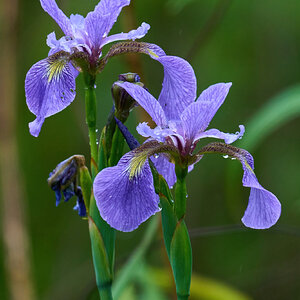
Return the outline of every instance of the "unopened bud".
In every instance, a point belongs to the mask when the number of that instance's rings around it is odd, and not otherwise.
[[[65,200],[65,202],[75,195],[77,196],[77,203],[74,209],[79,211],[78,212],[81,217],[86,216],[86,210],[83,199],[81,189],[77,184],[77,177],[79,170],[79,168],[85,165],[85,160],[84,156],[80,155],[74,155],[60,163],[56,167],[53,171],[49,174],[48,183],[52,190],[55,191],[56,199],[56,206],[58,206],[61,200],[63,193]]]
[[[136,104],[136,102],[126,91],[126,90],[119,86],[117,83],[121,83],[128,82],[136,84],[142,87],[144,87],[144,83],[140,82],[140,78],[138,74],[134,73],[125,73],[127,74],[123,74],[119,75],[119,81],[115,82],[112,87],[112,95],[114,100],[115,108],[115,115],[123,124],[127,119],[128,117],[130,112]]]

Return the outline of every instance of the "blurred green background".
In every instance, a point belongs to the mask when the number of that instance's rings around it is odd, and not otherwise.
[[[257,231],[244,228],[240,221],[247,204],[249,189],[241,187],[242,170],[238,162],[215,156],[205,156],[189,176],[188,186],[189,194],[186,221],[191,232],[194,271],[197,276],[191,299],[300,299],[300,187],[299,159],[300,135],[300,2],[295,0],[284,1],[280,0],[133,0],[131,6],[123,10],[111,33],[130,30],[144,21],[151,25],[151,29],[143,41],[159,44],[168,54],[184,57],[194,68],[198,82],[198,93],[213,83],[231,81],[233,85],[225,103],[216,115],[210,126],[226,132],[235,132],[240,124],[246,125],[246,135],[236,145],[246,147],[254,155],[256,174],[262,185],[277,195],[282,204],[282,217],[271,230]],[[83,154],[89,158],[87,130],[85,120],[82,76],[77,78],[77,96],[74,102],[62,112],[46,120],[39,137],[34,139],[29,133],[27,124],[35,118],[27,109],[24,92],[24,79],[27,71],[34,63],[47,56],[46,35],[53,31],[60,37],[62,33],[58,26],[42,9],[38,0],[13,0],[0,3],[1,74],[0,141],[1,184],[0,299],[96,299],[94,273],[92,265],[87,224],[72,210],[74,199],[55,208],[55,195],[49,188],[46,180],[50,171],[61,161],[74,154]],[[101,129],[112,104],[110,88],[120,73],[139,72],[150,91],[157,96],[160,90],[163,74],[160,64],[143,55],[126,55],[112,59],[97,80],[97,92],[99,112],[98,124]],[[155,288],[163,291],[151,299],[174,299],[173,283],[162,241],[162,236],[159,232],[146,257],[147,265],[141,268],[139,278],[151,276],[154,294]],[[116,270],[124,264],[143,236],[147,222],[130,234],[117,233]],[[99,1],[62,0],[57,2],[68,17],[72,13],[87,14]],[[131,115],[127,125],[137,137],[134,126],[146,116],[139,107]],[[138,299],[147,299],[143,295],[142,279],[135,290]],[[124,294],[123,299],[134,299]],[[155,269],[146,271],[149,265]]]

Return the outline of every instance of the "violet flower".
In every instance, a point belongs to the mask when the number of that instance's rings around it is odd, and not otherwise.
[[[47,38],[47,45],[51,48],[48,57],[38,62],[31,67],[26,76],[25,83],[25,90],[27,105],[30,111],[36,115],[36,119],[29,124],[30,133],[36,137],[38,136],[45,118],[55,114],[67,107],[75,99],[75,79],[78,74],[78,70],[72,64],[72,56],[77,55],[77,59],[81,54],[83,58],[88,61],[89,67],[91,69],[95,68],[98,60],[102,53],[103,46],[114,41],[127,40],[133,40],[141,38],[146,34],[150,27],[148,24],[144,23],[137,29],[133,30],[128,33],[121,33],[108,36],[111,29],[123,7],[129,5],[130,0],[101,0],[92,12],[88,13],[86,17],[77,14],[71,15],[69,19],[58,7],[55,0],[40,0],[43,9],[53,18],[63,31],[65,35],[58,40],[54,32],[50,33]]]
[[[163,175],[171,187],[177,179],[174,170],[174,161],[178,162],[192,169],[193,165],[202,158],[203,154],[210,153],[219,153],[236,158],[241,162],[244,170],[243,185],[251,188],[248,205],[242,221],[248,227],[259,229],[268,228],[276,223],[281,213],[281,206],[276,196],[262,187],[259,183],[253,171],[254,167],[252,156],[245,150],[227,145],[242,137],[244,130],[244,126],[240,125],[240,132],[233,134],[221,132],[217,129],[206,129],[215,114],[224,101],[231,87],[231,83],[221,83],[213,85],[202,92],[196,101],[196,80],[192,67],[185,61],[177,57],[163,56],[158,59],[164,66],[165,73],[162,89],[158,101],[146,90],[138,86],[128,83],[120,84],[150,115],[157,126],[153,130],[145,123],[139,124],[137,130],[142,136],[150,138],[145,144],[126,154],[121,158],[117,166],[102,170],[96,177],[94,183],[94,193],[100,213],[103,219],[114,228],[123,231],[131,231],[135,229],[152,215],[159,211],[159,199],[155,193],[148,160],[151,156],[159,173]],[[215,138],[224,140],[226,144],[216,143],[218,150],[211,147],[206,151],[201,151],[197,154],[193,154],[196,145],[199,140],[206,137]]]

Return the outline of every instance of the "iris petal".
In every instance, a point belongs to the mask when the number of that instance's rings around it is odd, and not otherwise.
[[[164,112],[161,106],[155,98],[147,91],[142,87],[131,83],[125,82],[123,83],[116,83],[120,86],[126,90],[130,95],[133,99],[134,99],[146,110],[153,120],[158,126],[167,124],[167,120]]]
[[[70,35],[71,33],[71,26],[69,18],[60,10],[55,1],[56,0],[40,0],[41,5],[44,10],[52,17],[66,35]]]
[[[108,19],[109,21],[106,25],[105,31],[106,35],[107,35],[116,21],[123,7],[128,5],[130,4],[130,0],[101,0],[96,6],[94,10],[94,11],[90,13],[93,14],[97,17],[106,15],[110,15]]]
[[[158,101],[162,107],[165,113],[168,120],[179,120],[181,114],[187,106],[195,100],[196,96],[196,87],[197,89],[196,79],[193,68],[191,66],[188,62],[181,58],[173,56],[162,56],[157,58],[156,59],[164,66],[164,78],[161,92],[159,96]]]
[[[154,190],[152,173],[147,159],[137,167],[135,164],[135,170],[134,174],[131,173],[132,169],[131,165],[135,154],[131,151],[122,157],[117,166],[104,169],[96,176],[93,187],[95,197],[101,217],[112,227],[118,230],[126,232],[132,231],[154,214],[160,210],[158,206],[159,199]]]
[[[25,90],[27,106],[32,113],[36,115],[36,120],[30,123],[30,131],[32,135],[36,137],[38,136],[42,125],[46,117],[56,114],[68,106],[75,98],[75,79],[74,72],[72,72],[71,66],[66,57],[60,57],[56,54],[51,57],[51,56],[38,62],[31,67],[26,76],[25,83]]]
[[[278,220],[280,216],[281,212],[281,205],[279,201],[276,196],[269,191],[263,188],[259,183],[250,165],[251,162],[246,162],[248,161],[244,159],[240,159],[244,170],[243,182],[243,186],[251,188],[249,200],[247,208],[242,219],[245,226],[256,229],[266,229],[274,225]]]
[[[205,138],[213,138],[222,139],[224,140],[226,144],[230,144],[239,139],[242,137],[245,131],[245,129],[243,125],[240,125],[239,128],[240,128],[240,132],[236,132],[235,134],[230,133],[226,133],[222,132],[217,129],[210,129],[206,131],[198,133],[195,137],[193,142],[195,143],[196,142],[200,139]]]
[[[150,28],[150,25],[144,22],[143,22],[140,27],[127,33],[121,33],[112,35],[108,37],[103,40],[103,43],[101,43],[101,47],[107,44],[115,41],[128,40],[132,40],[139,39],[145,36]]]
[[[163,154],[161,154],[157,157],[152,158],[152,160],[156,168],[158,173],[162,175],[167,182],[170,188],[172,188],[174,185],[176,181],[175,164],[170,162],[168,158]]]
[[[189,105],[183,112],[181,116],[182,123],[187,136],[187,139],[192,140],[195,138],[196,134],[200,132],[205,130],[216,113],[219,108],[223,103],[228,93],[232,83],[220,83],[211,86],[202,92],[196,102]]]

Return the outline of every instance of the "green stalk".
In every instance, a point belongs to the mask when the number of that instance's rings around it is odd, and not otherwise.
[[[187,192],[185,179],[188,172],[188,168],[183,168],[180,166],[176,164],[175,166],[175,170],[177,178],[175,189],[175,204],[174,209],[178,220],[184,218],[186,211],[186,204]]]
[[[91,75],[85,74],[85,79],[86,87],[85,94],[86,116],[86,122],[88,126],[89,136],[91,155],[91,167],[92,177],[94,180],[94,178],[97,174],[97,165],[98,157],[97,144],[96,121],[97,108],[96,105],[95,82],[95,77]]]
[[[98,210],[95,199],[92,194],[90,201],[89,214],[90,215],[89,222],[89,230],[90,234],[93,260],[97,286],[101,300],[112,300],[111,288],[113,275],[114,249],[114,237],[115,233],[111,234],[112,229],[110,227],[101,217]],[[95,87],[95,78],[96,77],[84,72],[84,78],[86,86],[85,94],[86,116],[86,122],[88,126],[91,156],[91,167],[92,179],[93,181],[98,172],[98,154],[97,143],[96,120],[97,113]]]

